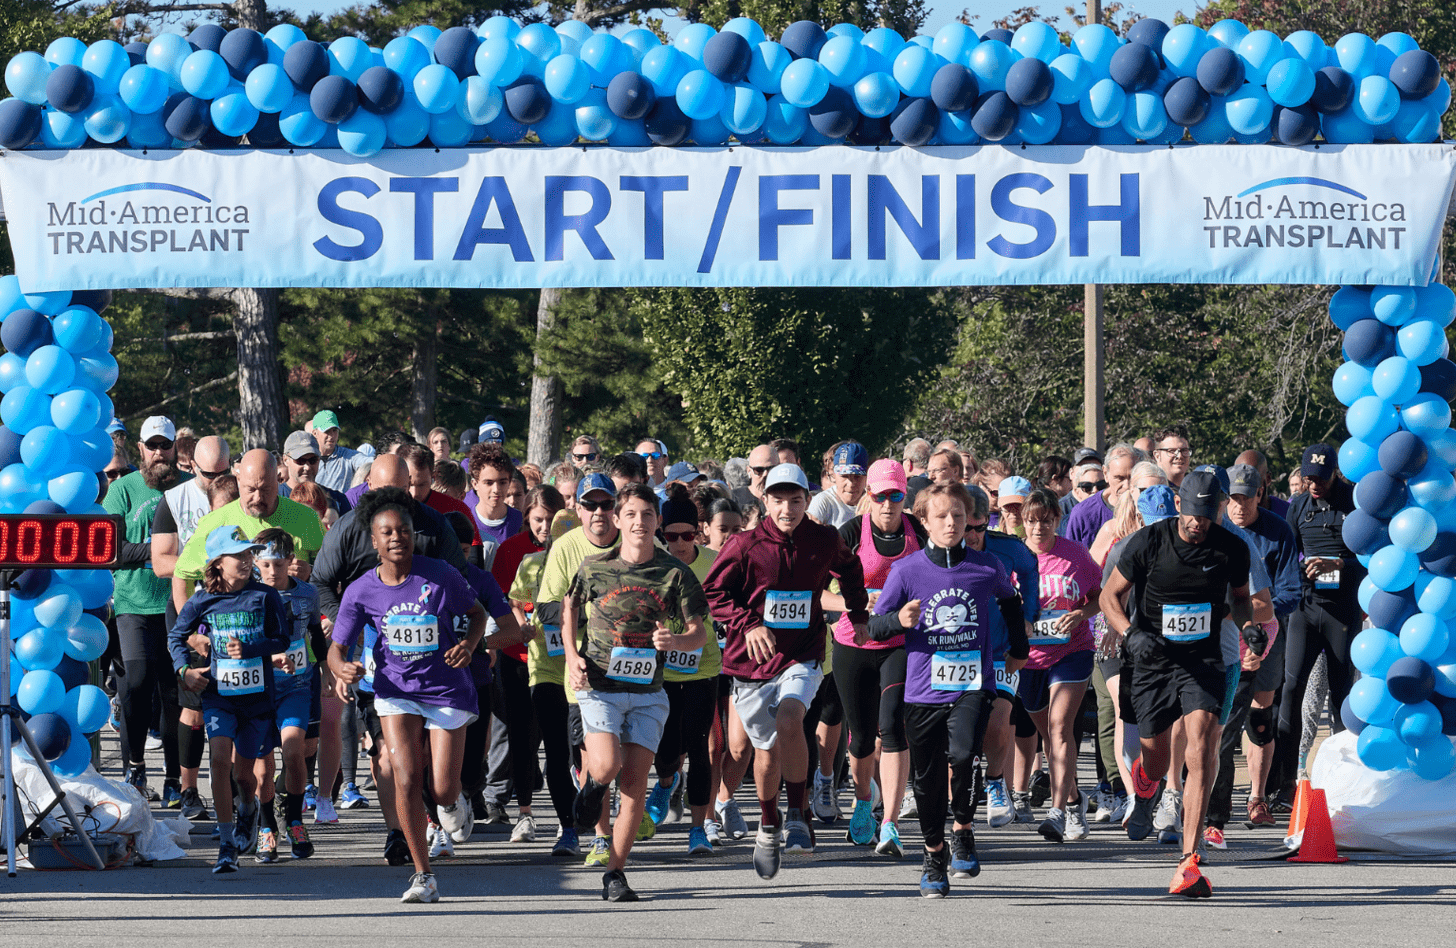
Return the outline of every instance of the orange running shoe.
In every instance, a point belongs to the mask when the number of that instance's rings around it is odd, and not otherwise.
[[[1210,825],[1205,828],[1203,836],[1204,842],[1209,848],[1219,850],[1227,850],[1227,845],[1223,831],[1218,827]]]
[[[1196,852],[1184,856],[1178,866],[1169,889],[1170,894],[1179,894],[1192,898],[1206,898],[1212,895],[1212,886],[1200,870],[1200,857]]]

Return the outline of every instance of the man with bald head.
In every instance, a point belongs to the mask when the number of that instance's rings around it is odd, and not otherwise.
[[[733,492],[733,498],[745,513],[750,506],[762,507],[763,486],[768,473],[778,462],[776,453],[770,444],[761,444],[750,452],[747,459],[750,478],[748,487],[736,488]]]
[[[1235,461],[1235,465],[1248,465],[1257,469],[1262,481],[1262,485],[1258,505],[1280,519],[1285,519],[1290,507],[1290,502],[1273,495],[1271,490],[1272,482],[1267,459],[1263,453],[1253,448],[1240,453]]]

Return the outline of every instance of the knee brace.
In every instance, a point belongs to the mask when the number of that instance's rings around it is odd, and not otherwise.
[[[1274,713],[1272,708],[1263,708],[1251,707],[1246,722],[1245,730],[1247,735],[1254,744],[1260,746],[1267,746],[1275,740],[1276,734]]]

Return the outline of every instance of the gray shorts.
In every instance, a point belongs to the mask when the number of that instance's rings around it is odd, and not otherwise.
[[[753,746],[761,751],[774,748],[778,735],[776,716],[779,706],[784,700],[791,699],[799,702],[806,711],[812,704],[824,677],[821,662],[792,664],[774,678],[766,680],[733,680],[733,704]]]
[[[656,753],[669,713],[669,700],[663,690],[648,693],[622,692],[579,691],[576,695],[585,734],[604,733],[615,735],[624,744],[635,744]]]

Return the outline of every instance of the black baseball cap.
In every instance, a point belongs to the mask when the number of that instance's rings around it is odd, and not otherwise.
[[[1326,479],[1332,477],[1337,469],[1337,450],[1324,442],[1307,447],[1302,456],[1300,470],[1302,475]]]
[[[1179,510],[1181,515],[1205,517],[1211,519],[1215,518],[1224,493],[1217,477],[1210,471],[1197,470],[1187,474],[1178,490]]]
[[[1104,457],[1102,453],[1090,447],[1083,447],[1074,454],[1073,467],[1080,465],[1085,461],[1091,460],[1099,463],[1103,463]]]

